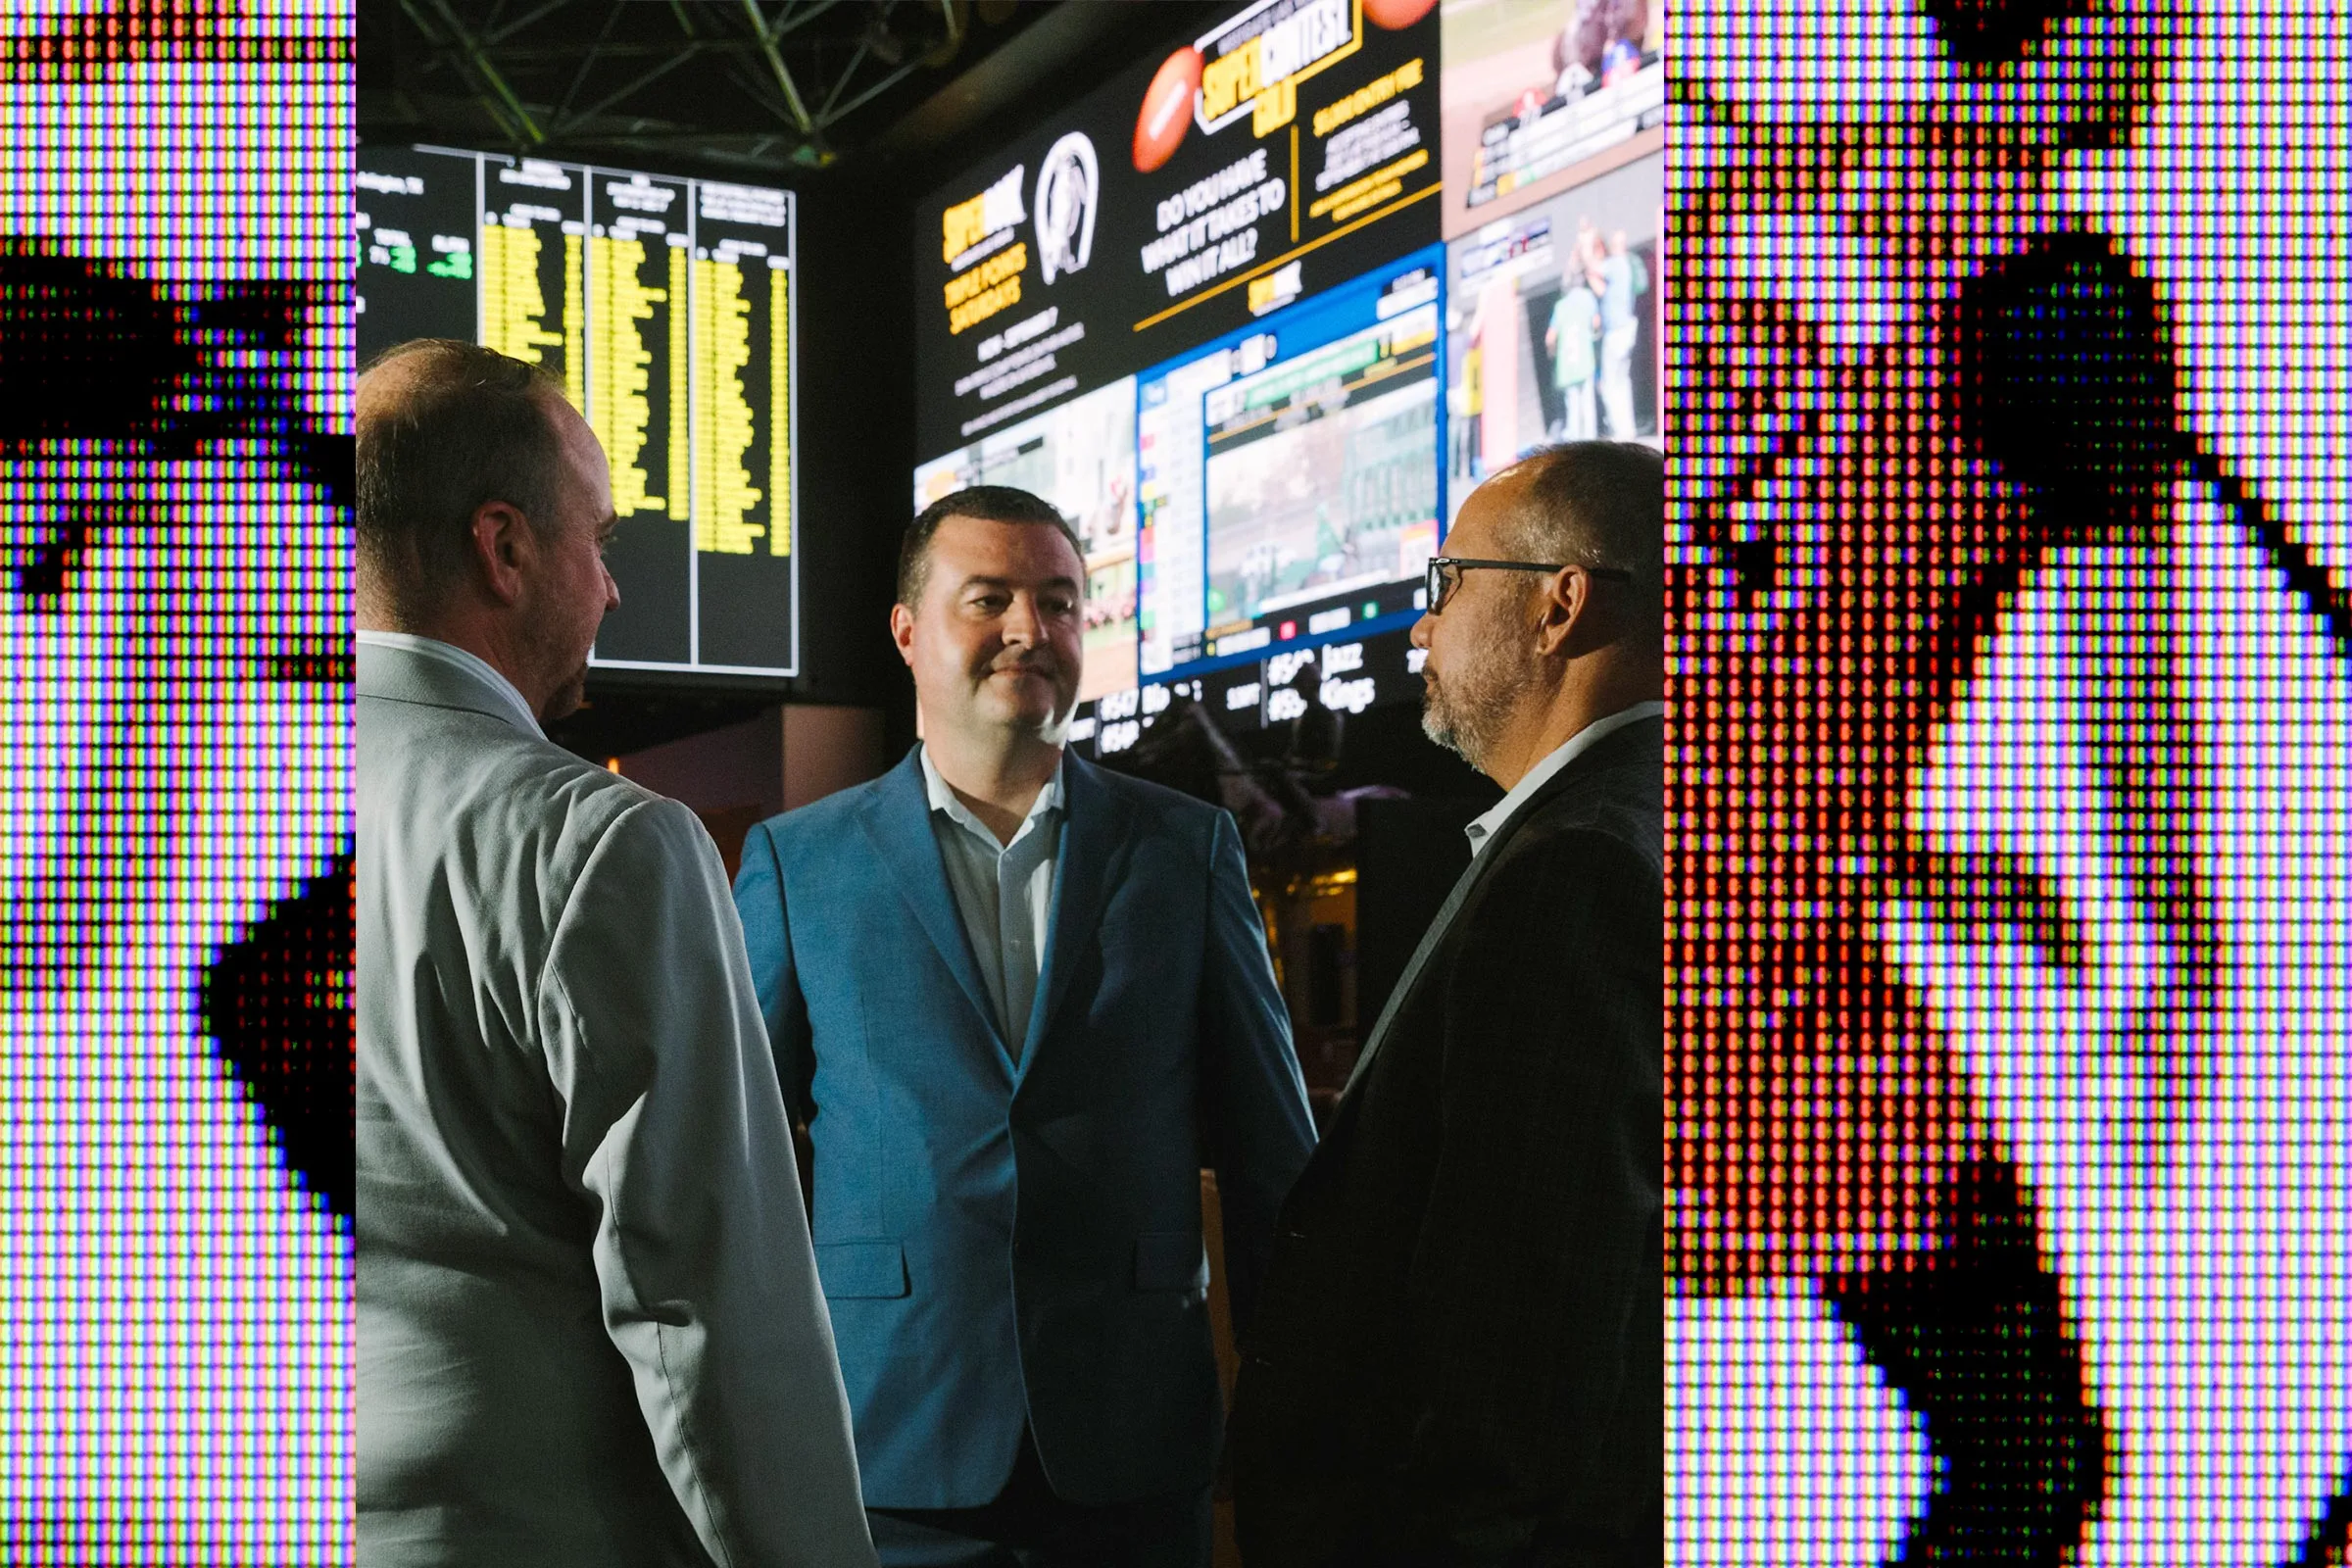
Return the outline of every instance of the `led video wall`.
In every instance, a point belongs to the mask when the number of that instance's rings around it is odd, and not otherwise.
[[[1427,0],[1261,0],[1158,52],[936,193],[917,214],[919,507],[971,483],[1012,483],[1050,498],[1081,534],[1088,575],[1083,700],[1076,735],[1115,751],[1175,692],[1234,714],[1287,717],[1298,672],[1335,662],[1317,688],[1328,707],[1418,698],[1421,682],[1401,636],[1421,612],[1423,574],[1454,509],[1483,476],[1539,444],[1585,434],[1659,440],[1656,276],[1662,177],[1660,39],[1645,11],[1505,1],[1443,12]]]
[[[691,673],[784,675],[797,672],[797,574],[794,569],[794,197],[779,190],[440,149],[368,148],[358,152],[358,346],[362,363],[380,349],[419,335],[468,338],[549,369],[595,431],[610,463],[618,528],[608,558],[622,602],[602,623],[593,659],[601,666]]]
[[[2352,479],[2339,431],[2351,383],[2352,13],[2279,5],[1888,7],[1862,29],[1812,7],[1701,0],[1678,12],[1666,353],[1670,374],[1667,1067],[1670,1559],[1690,1564],[2070,1563],[2251,1568],[2352,1556]]]

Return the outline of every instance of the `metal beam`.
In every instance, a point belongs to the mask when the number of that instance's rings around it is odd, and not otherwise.
[[[787,106],[796,124],[803,136],[813,137],[817,128],[778,49],[757,0],[742,0],[743,9],[749,17],[765,58],[782,91]]]
[[[567,120],[573,105],[591,71],[604,57],[604,51],[612,29],[623,12],[627,0],[612,0],[604,23],[598,32],[596,40],[581,57],[564,95],[555,108],[554,119],[559,124]]]
[[[589,106],[567,117],[555,130],[559,136],[570,134],[585,122],[610,110],[702,53],[721,46],[711,41],[706,40],[673,46],[667,59]]]
[[[546,0],[544,3],[507,24],[485,34],[482,41],[485,47],[495,46],[540,20],[571,5],[574,0]]]
[[[505,109],[525,139],[535,144],[544,144],[546,137],[529,113],[446,0],[422,0],[443,20],[455,48],[488,91]],[[402,0],[414,20],[417,15],[410,0]],[[493,109],[493,118],[505,119]]]
[[[870,47],[868,43],[861,40],[847,66],[840,74],[833,87],[815,114],[819,124],[832,123],[834,106],[854,76],[859,64],[865,59]]]
[[[921,68],[922,62],[918,59],[911,59],[885,75],[853,98],[828,117],[824,123],[830,124],[851,114],[874,97]]]

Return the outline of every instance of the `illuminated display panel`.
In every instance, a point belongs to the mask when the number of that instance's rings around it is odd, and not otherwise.
[[[1831,20],[1818,7],[1705,0],[1677,12],[1666,350],[1670,442],[1668,1116],[1670,1559],[1692,1564],[2083,1563],[2242,1568],[2346,1562],[2352,1544],[2352,481],[2340,428],[2352,386],[2352,269],[2339,235],[2352,202],[2352,13],[2281,4],[1903,6]]]
[[[1290,310],[1139,380],[1145,674],[1182,679],[1205,664],[1259,659],[1287,647],[1399,628],[1416,616],[1426,562],[1436,551],[1439,522],[1440,256],[1432,250]]]
[[[1438,239],[1437,16],[1427,3],[1358,5],[1352,0],[1262,0],[1141,62],[1034,132],[1011,143],[920,205],[916,224],[917,441],[928,461],[987,432],[1157,364]]]
[[[549,369],[595,431],[610,461],[618,529],[608,559],[622,600],[601,626],[593,662],[604,667],[778,676],[796,672],[797,579],[793,567],[793,197],[778,190],[439,149],[369,148],[359,153],[360,288],[358,329],[361,360],[412,336],[464,336]]]
[[[1447,521],[1483,479],[1546,442],[1570,439],[1628,439],[1660,446],[1659,224],[1663,160],[1653,157],[1488,222],[1447,246]]]
[[[1626,163],[1660,153],[1665,143],[1665,7],[1661,0],[1486,0],[1443,7],[1444,230],[1448,240],[1521,207],[1579,185]]]
[[[0,1560],[47,1565],[326,1564],[352,1558],[353,1160],[350,620],[352,16],[347,6],[19,0],[0,20],[0,1286],[12,1305],[0,1361]]]

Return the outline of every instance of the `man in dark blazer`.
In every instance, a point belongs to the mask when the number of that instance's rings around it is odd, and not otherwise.
[[[1222,1413],[1206,1311],[1200,1169],[1214,1164],[1235,1321],[1250,1320],[1279,1203],[1312,1150],[1313,1128],[1234,822],[1225,811],[1065,756],[1063,738],[1079,683],[1084,569],[1074,534],[1050,504],[1018,490],[983,486],[946,498],[917,516],[904,543],[893,635],[915,679],[925,741],[885,777],[759,825],[748,837],[735,893],[785,1094],[807,1120],[814,1152],[812,1235],[850,1399],[868,1514],[884,1564],[1205,1565]]]
[[[1506,788],[1505,799],[1469,828],[1474,857],[1389,998],[1314,1157],[1282,1207],[1278,1244],[1244,1348],[1231,1432],[1241,1545],[1248,1568],[1446,1564],[1639,1565],[1662,1558],[1662,461],[1636,444],[1582,441],[1544,451],[1494,476],[1468,500],[1431,574],[1429,602],[1412,640],[1427,651],[1425,729]]]

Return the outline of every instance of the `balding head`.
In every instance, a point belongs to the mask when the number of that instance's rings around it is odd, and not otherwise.
[[[1624,631],[1657,647],[1662,628],[1663,462],[1660,452],[1638,443],[1594,440],[1564,443],[1539,449],[1494,478],[1508,504],[1495,514],[1495,539],[1509,558],[1626,571],[1633,577],[1633,591],[1621,597],[1621,607],[1630,612]]]
[[[362,629],[417,633],[474,652],[507,677],[544,719],[562,715],[579,703],[601,619],[620,599],[601,557],[615,527],[607,461],[594,434],[546,372],[482,348],[444,340],[425,340],[397,348],[371,365],[362,380],[358,402],[359,553],[357,614]]]
[[[447,339],[418,339],[395,347],[373,361],[359,380],[356,412],[358,595],[362,615],[402,630],[423,629],[453,594],[469,566],[473,515],[486,502],[506,502],[542,529],[559,514],[567,477],[565,414],[562,384],[543,369],[476,345]]]
[[[1663,466],[1658,453],[1632,443],[1589,441],[1544,448],[1490,478],[1464,504],[1444,543],[1452,585],[1412,628],[1412,642],[1425,651],[1425,732],[1507,787],[1587,723],[1659,696],[1663,687],[1662,620]]]

